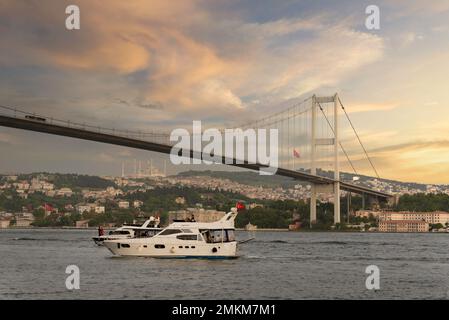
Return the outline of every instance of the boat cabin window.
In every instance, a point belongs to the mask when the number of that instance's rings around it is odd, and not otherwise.
[[[131,233],[128,231],[124,230],[121,230],[117,231],[110,231],[109,234],[112,235],[128,235]]]
[[[135,237],[139,238],[140,237],[150,237],[154,236],[157,232],[160,232],[157,230],[135,230]]]
[[[233,229],[219,229],[215,230],[200,230],[201,233],[207,243],[208,243],[230,242],[235,241],[235,234]]]
[[[227,241],[232,242],[230,241],[235,241],[235,234],[234,230],[226,230],[227,236]]]
[[[169,235],[173,234],[182,233],[182,231],[178,229],[167,229],[163,231],[158,235]]]
[[[160,231],[156,230],[149,230],[145,232],[145,236],[150,237],[151,237],[158,233]]]
[[[197,235],[193,234],[184,234],[182,235],[178,235],[176,238],[180,240],[195,240],[196,242],[197,238]]]

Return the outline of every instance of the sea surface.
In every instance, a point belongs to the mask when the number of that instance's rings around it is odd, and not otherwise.
[[[113,257],[106,248],[96,246],[90,238],[96,234],[96,230],[66,230],[46,229],[18,230],[0,230],[0,299],[449,299],[449,234],[407,234],[304,232],[237,232],[238,240],[244,240],[255,234],[256,239],[240,246],[240,258],[233,260],[198,260]],[[65,286],[67,265],[77,265],[80,271],[80,289],[70,291]],[[365,285],[368,274],[364,272],[369,265],[376,265],[380,272],[380,290],[368,290]]]

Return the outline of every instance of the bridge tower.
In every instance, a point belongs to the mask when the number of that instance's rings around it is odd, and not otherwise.
[[[318,192],[332,192],[334,195],[334,224],[340,223],[340,187],[339,156],[339,147],[338,110],[339,99],[337,92],[332,96],[319,96],[313,95],[312,99],[311,134],[311,174],[316,175],[317,168],[316,165],[316,150],[317,146],[329,145],[333,145],[334,161],[334,181],[333,185],[322,185],[312,184],[311,192],[310,213],[310,221],[311,227],[316,221],[316,200]],[[333,122],[332,127],[333,137],[329,138],[317,137],[317,108],[322,108],[320,104],[328,104],[333,102]]]

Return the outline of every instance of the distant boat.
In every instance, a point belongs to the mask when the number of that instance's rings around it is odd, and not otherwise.
[[[253,225],[249,222],[245,227],[245,230],[248,231],[256,231],[258,227],[256,226],[258,225]]]

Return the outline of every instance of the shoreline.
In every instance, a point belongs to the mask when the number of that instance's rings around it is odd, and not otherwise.
[[[317,232],[326,233],[354,233],[373,234],[377,234],[381,233],[386,234],[446,234],[449,232],[394,232],[364,231],[342,230],[314,230],[306,229],[291,231],[289,229],[283,228],[279,229],[275,228],[262,228],[255,230],[246,230],[243,228],[236,228],[235,231],[256,232],[279,232],[302,233],[319,233]],[[66,226],[62,227],[16,227],[0,228],[0,232],[4,230],[77,230],[92,231],[96,231],[99,229],[97,227],[77,228],[75,227]],[[104,228],[104,230],[113,230],[116,228]]]

